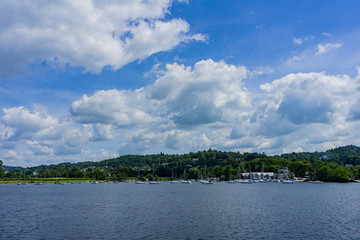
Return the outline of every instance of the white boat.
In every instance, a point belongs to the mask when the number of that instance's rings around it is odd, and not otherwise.
[[[184,184],[190,184],[193,183],[189,180],[181,180],[181,183]]]
[[[145,184],[145,182],[141,181],[136,181],[133,183],[138,184]]]
[[[155,184],[153,185],[157,184],[160,184],[160,182],[155,180],[153,180],[148,183],[150,184]],[[152,175],[153,177],[151,178],[155,179],[154,178],[155,174],[154,176],[155,171],[154,173],[154,167],[152,167]]]
[[[206,180],[199,180],[199,183],[204,184],[210,184],[210,181]]]
[[[207,166],[205,166],[204,177],[205,178],[204,180],[201,172],[201,180],[199,180],[199,183],[204,184],[213,184],[213,181],[207,180],[205,179],[207,178],[206,174],[206,170]]]
[[[146,183],[140,180],[137,180],[133,183],[138,184],[144,184]],[[138,175],[137,179],[140,179],[140,168],[138,168]]]
[[[185,180],[186,178],[186,171],[184,168],[184,176],[183,176],[184,178],[185,179],[180,182],[183,184],[191,184],[191,181],[189,180]]]
[[[180,181],[174,180],[173,180],[168,183],[172,184],[176,184],[180,183]]]
[[[323,184],[325,182],[321,181],[313,181],[310,183],[315,184]]]
[[[281,182],[284,184],[294,184],[294,180],[288,179],[284,180]]]
[[[294,179],[295,182],[305,182],[305,180],[308,180],[306,178],[296,177]]]
[[[158,181],[150,181],[149,184],[160,184],[160,182]]]
[[[236,183],[235,182],[234,180],[228,180],[227,183],[232,184]]]
[[[243,179],[242,181],[241,179],[241,184],[251,184],[254,182],[250,179]]]

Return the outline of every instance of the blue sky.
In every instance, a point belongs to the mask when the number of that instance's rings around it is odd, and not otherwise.
[[[360,113],[360,16],[360,3],[356,1],[156,1],[85,1],[21,1],[1,1],[0,7],[0,157],[7,166],[30,166],[63,162],[96,161],[126,154],[181,153],[212,148],[224,151],[263,152],[270,154],[298,151],[318,151],[349,144],[359,145]]]

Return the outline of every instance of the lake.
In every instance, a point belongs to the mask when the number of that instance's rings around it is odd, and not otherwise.
[[[0,184],[0,239],[360,239],[360,183],[345,184],[333,183],[318,184],[302,183],[289,184],[273,183],[239,184],[216,183],[212,185],[203,185],[198,183],[186,184],[173,184],[164,181],[158,185],[125,183],[75,184],[56,185],[48,184],[40,186],[31,184],[26,185]]]

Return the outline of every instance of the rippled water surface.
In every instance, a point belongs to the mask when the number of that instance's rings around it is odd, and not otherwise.
[[[0,239],[360,239],[360,184],[342,184],[332,183],[318,184],[298,183],[291,185],[276,183],[238,184],[216,183],[212,185],[191,184],[189,185],[164,183],[157,185],[139,185],[130,183],[74,184],[57,185],[49,184],[41,186],[33,185],[0,185]]]

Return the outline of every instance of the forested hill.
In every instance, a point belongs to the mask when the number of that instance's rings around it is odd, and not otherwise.
[[[112,159],[96,162],[62,163],[54,165],[44,165],[28,168],[17,168],[9,169],[5,172],[1,167],[1,159],[0,162],[0,178],[11,179],[17,179],[21,176],[28,178],[35,176],[40,178],[69,177],[95,179],[105,180],[116,179],[123,181],[129,177],[135,178],[152,179],[159,177],[169,179],[182,177],[186,171],[189,179],[199,179],[205,171],[208,177],[214,177],[219,178],[224,176],[226,180],[240,177],[238,172],[280,172],[288,168],[293,176],[314,178],[314,172],[317,172],[317,178],[323,181],[346,182],[352,179],[360,179],[360,147],[350,145],[328,150],[324,152],[312,152],[294,153],[272,156],[268,156],[263,153],[256,153],[224,152],[210,149],[206,151],[191,152],[187,154],[175,155],[161,154],[143,155],[127,155]]]
[[[75,166],[81,169],[92,167],[107,168],[116,168],[119,166],[140,167],[145,166],[152,166],[156,165],[167,164],[171,167],[178,167],[188,165],[206,166],[210,167],[218,165],[224,166],[229,165],[233,165],[239,162],[250,161],[261,158],[282,159],[293,161],[302,161],[306,160],[313,163],[317,160],[321,160],[325,162],[335,162],[340,165],[351,164],[356,165],[360,165],[360,147],[349,145],[328,150],[324,152],[307,152],[283,154],[279,156],[266,156],[265,154],[255,153],[224,152],[210,149],[206,151],[191,152],[187,154],[178,155],[174,154],[170,155],[161,153],[160,154],[144,155],[127,155],[112,159],[95,162],[63,163],[55,165],[43,165],[31,168],[29,169],[38,170],[48,169],[51,170],[58,170],[62,169],[67,170],[72,168]]]
[[[330,149],[324,152],[304,152],[298,153],[282,154],[280,157],[284,158],[288,160],[297,160],[301,161],[305,160],[309,161],[313,163],[317,160],[321,160],[327,162],[335,162],[338,164],[343,165],[347,164],[360,165],[360,147],[359,147],[352,145],[347,145],[349,146],[340,147],[332,149]]]

